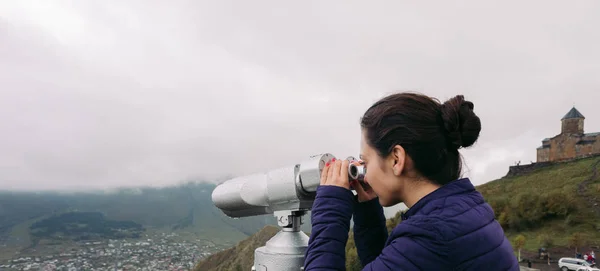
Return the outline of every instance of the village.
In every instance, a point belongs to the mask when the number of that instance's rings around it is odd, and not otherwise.
[[[174,233],[167,234],[163,233],[150,239],[132,241],[126,240],[110,240],[81,242],[77,249],[53,255],[25,256],[18,256],[6,262],[0,262],[0,270],[12,270],[75,271],[83,270],[114,271],[136,270],[141,271],[166,270],[190,270],[200,260],[220,249],[209,241],[198,240],[194,242],[188,241],[180,241],[174,238],[178,235]]]

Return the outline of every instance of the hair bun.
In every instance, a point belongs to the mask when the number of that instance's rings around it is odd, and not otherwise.
[[[465,100],[463,95],[458,95],[441,104],[441,114],[449,145],[457,149],[472,146],[478,138],[481,130],[481,123],[479,117],[473,112],[474,104],[471,102]]]

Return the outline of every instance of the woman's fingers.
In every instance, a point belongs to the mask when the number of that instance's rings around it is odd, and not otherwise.
[[[342,160],[341,165],[340,171],[340,175],[341,181],[349,187],[349,174],[348,169],[349,171],[349,166],[350,162],[347,160]]]
[[[330,185],[334,175],[334,166],[333,161],[330,161],[327,175],[327,179],[326,184],[329,185]]]
[[[342,160],[335,160],[333,168],[333,180],[331,181],[335,181],[337,182],[340,178],[341,174],[341,170]]]
[[[351,185],[359,195],[365,193],[365,192],[361,185],[359,181],[355,180],[352,180],[351,183]]]
[[[329,168],[329,163],[327,163],[324,168],[323,168],[321,172],[320,185],[322,185],[326,184],[327,180],[328,171],[330,167]]]
[[[349,179],[348,174],[349,161],[347,160],[338,160],[340,161],[336,161],[336,166],[335,170],[337,174],[336,178],[334,179],[335,185],[349,189],[350,187]]]
[[[328,162],[323,170],[322,169],[320,184],[323,185],[331,185],[343,187],[349,189],[350,185],[348,175],[348,169],[350,161],[346,160],[338,160],[334,158],[332,161]]]
[[[372,188],[369,184],[365,182],[360,186],[363,186],[363,191],[365,191],[365,193],[370,194],[374,193]]]
[[[360,182],[355,180],[355,181],[352,182],[352,186],[357,193],[360,199],[361,198],[366,198],[369,196],[366,191],[365,191],[360,183]]]

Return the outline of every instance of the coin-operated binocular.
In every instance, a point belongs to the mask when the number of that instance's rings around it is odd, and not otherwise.
[[[302,270],[305,252],[308,245],[308,236],[300,231],[303,216],[311,209],[320,181],[321,173],[326,164],[336,158],[331,154],[325,154],[313,156],[303,162],[263,173],[234,178],[217,186],[212,194],[212,202],[229,217],[243,217],[270,214],[274,214],[282,230],[267,242],[265,246],[256,249],[253,270],[259,271],[266,270]],[[353,157],[345,158],[351,162],[348,171],[350,180],[357,180],[362,183],[366,172],[365,167]]]

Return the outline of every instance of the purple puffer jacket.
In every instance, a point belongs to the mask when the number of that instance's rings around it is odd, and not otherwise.
[[[358,203],[352,192],[344,188],[333,186],[322,186],[318,188],[311,215],[312,229],[304,265],[305,271],[328,270],[345,270],[345,251],[351,219],[354,213],[354,226],[355,242],[359,258],[365,270],[381,271],[386,270],[483,270],[487,271],[506,270],[519,270],[519,266],[511,245],[505,236],[502,228],[494,218],[494,212],[467,177],[450,183],[440,188],[421,199],[402,216],[402,222],[395,227],[388,238],[383,210],[377,199],[368,202]]]

